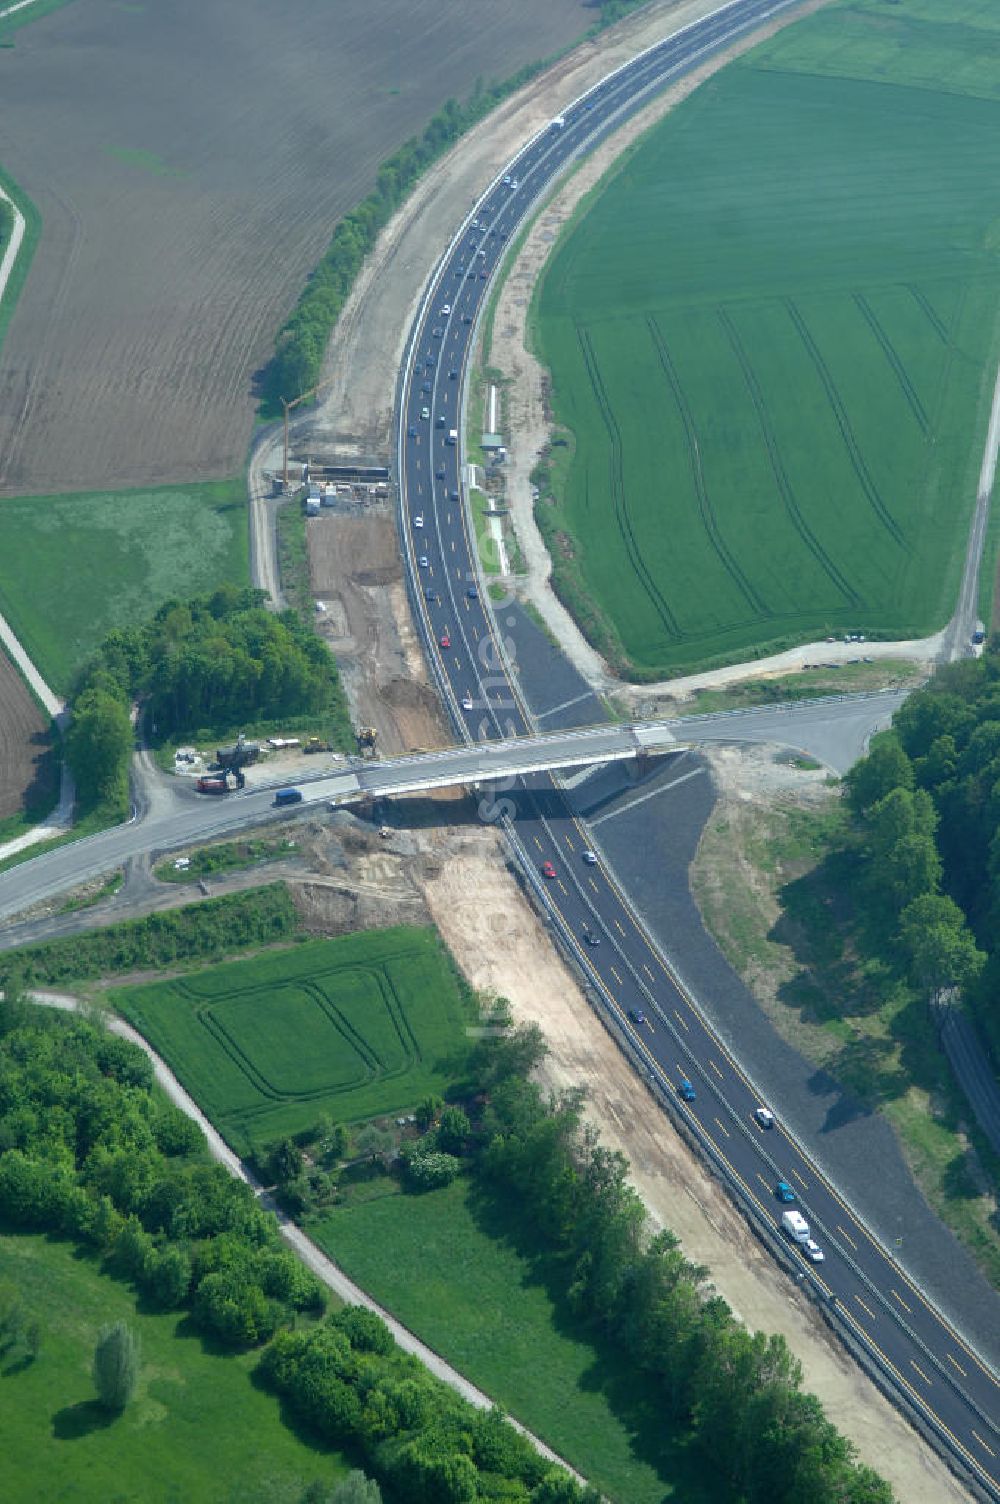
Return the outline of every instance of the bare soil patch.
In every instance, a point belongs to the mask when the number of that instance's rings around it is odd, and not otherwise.
[[[243,463],[252,422],[251,375],[269,354],[277,328],[323,252],[337,219],[370,189],[379,160],[421,127],[448,96],[468,94],[477,76],[501,77],[570,43],[594,18],[583,0],[508,0],[503,4],[441,0],[417,13],[407,1],[293,0],[277,7],[262,0],[180,0],[174,5],[122,6],[114,0],[92,0],[58,10],[19,32],[15,49],[0,52],[0,131],[4,166],[39,208],[45,227],[0,360],[0,494],[28,494],[190,481],[233,474]]]
[[[16,815],[27,807],[40,814],[57,802],[58,790],[51,753],[51,737],[48,719],[38,707],[17,670],[6,656],[0,651],[0,820]]]
[[[311,586],[315,599],[327,608],[317,615],[317,626],[337,661],[355,725],[374,726],[380,751],[390,753],[449,745],[453,740],[436,693],[427,676],[425,663],[409,612],[394,517],[386,507],[355,516],[325,514],[310,520],[308,528]]]

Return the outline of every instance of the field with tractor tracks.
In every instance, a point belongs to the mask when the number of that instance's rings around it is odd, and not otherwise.
[[[1000,14],[980,0],[904,0],[890,10],[878,0],[845,0],[796,23],[719,73],[647,135],[584,204],[557,248],[536,294],[533,328],[551,375],[557,442],[550,461],[553,498],[538,503],[561,593],[615,666],[636,678],[654,678],[769,652],[831,633],[910,638],[941,628],[953,609],[981,458],[998,349],[1000,269],[993,187],[1000,169],[1000,76],[989,62],[1000,45]]]
[[[323,1114],[342,1123],[412,1109],[429,1093],[440,1093],[460,1077],[474,1016],[451,962],[433,930],[403,927],[362,932],[207,969],[165,983],[113,990],[110,1000],[163,1056],[210,1119],[239,1154],[311,1128]]]
[[[471,93],[477,77],[500,78],[567,45],[593,22],[594,11],[580,0],[440,1],[417,12],[406,0],[290,0],[277,6],[262,0],[179,0],[169,5],[123,5],[114,0],[85,0],[20,28],[0,55],[0,164],[38,208],[44,230],[0,355],[0,495],[155,486],[234,475],[243,463],[253,423],[252,375],[272,350],[275,333],[328,244],[337,219],[371,189],[379,162],[423,126],[448,97]]]

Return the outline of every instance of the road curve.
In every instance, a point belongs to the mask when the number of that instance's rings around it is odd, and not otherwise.
[[[592,995],[647,1078],[720,1170],[748,1217],[822,1304],[851,1350],[862,1353],[903,1408],[922,1423],[953,1466],[985,1496],[1000,1499],[1000,1383],[987,1355],[1000,1351],[1000,1325],[962,1334],[921,1290],[823,1169],[815,1151],[780,1121],[766,1131],[753,1118],[760,1098],[731,1049],[710,1030],[696,1000],[665,959],[604,861],[593,835],[574,815],[551,777],[537,775],[498,787],[480,805],[481,818],[501,823],[541,907],[578,966]],[[646,98],[708,55],[787,6],[770,0],[737,0],[657,45],[604,79],[531,140],[483,194],[436,267],[409,338],[398,390],[399,523],[415,612],[444,701],[459,734],[466,742],[530,735],[532,728],[502,634],[504,604],[490,601],[483,587],[461,469],[461,389],[476,329],[507,241],[552,182]],[[780,1238],[777,1180],[790,1181],[827,1257],[816,1265]],[[680,1080],[689,1078],[697,1089],[693,1102],[679,1100]]]

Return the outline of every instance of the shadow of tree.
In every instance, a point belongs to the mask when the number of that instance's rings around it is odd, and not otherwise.
[[[108,1411],[95,1400],[89,1400],[65,1407],[54,1414],[52,1427],[53,1435],[59,1440],[76,1440],[96,1431],[106,1429],[120,1417],[118,1413]]]
[[[664,1412],[662,1396],[651,1376],[641,1373],[625,1351],[595,1324],[576,1315],[566,1295],[573,1274],[568,1257],[547,1247],[536,1220],[511,1197],[485,1180],[473,1179],[467,1203],[477,1223],[492,1240],[511,1249],[528,1265],[523,1285],[543,1288],[553,1307],[553,1329],[571,1341],[585,1344],[593,1353],[593,1360],[579,1377],[580,1390],[603,1394],[611,1412],[627,1431],[635,1459],[654,1469],[665,1484],[665,1497],[683,1498],[689,1504],[710,1504],[719,1498],[718,1483],[706,1477],[703,1457],[692,1449],[692,1432],[682,1422],[672,1428]]]

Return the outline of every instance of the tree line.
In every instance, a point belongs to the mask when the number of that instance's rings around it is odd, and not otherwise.
[[[409,139],[378,167],[375,187],[336,227],[329,248],[313,272],[290,317],[279,332],[274,353],[261,374],[262,407],[267,414],[278,415],[282,398],[290,400],[311,390],[319,381],[326,345],[363,262],[374,247],[379,233],[428,167],[499,104],[547,66],[546,60],[526,65],[505,80],[487,84],[478,78],[470,95],[463,103],[451,97],[433,116],[420,134]],[[598,18],[588,33],[591,37],[636,8],[645,0],[598,0]]]
[[[802,1391],[801,1369],[781,1337],[748,1332],[710,1287],[707,1270],[687,1261],[672,1233],[651,1234],[644,1207],[628,1182],[625,1158],[604,1148],[583,1123],[578,1093],[549,1102],[530,1077],[546,1051],[538,1027],[513,1028],[506,1005],[499,1003],[469,1062],[469,1112],[429,1097],[417,1111],[424,1135],[405,1144],[394,1164],[409,1192],[424,1193],[464,1172],[515,1221],[527,1224],[576,1321],[624,1355],[662,1424],[666,1445],[694,1456],[715,1480],[714,1498],[748,1504],[892,1504],[892,1490],[870,1469],[858,1464],[853,1446],[827,1419],[817,1398]],[[516,1504],[597,1499],[561,1470],[550,1470],[496,1415],[479,1416],[398,1352],[381,1323],[366,1313],[348,1311],[307,1332],[281,1332],[263,1354],[260,1372],[299,1416],[333,1444],[360,1448],[367,1469],[401,1500],[443,1504],[498,1498]],[[302,1157],[293,1144],[284,1141],[268,1157],[268,1170],[293,1196],[302,1179]],[[334,1158],[345,1149],[346,1134],[330,1148]]]
[[[894,717],[891,731],[874,739],[869,754],[846,776],[847,794],[856,821],[855,838],[861,854],[865,895],[884,917],[883,948],[888,962],[903,962],[911,984],[925,996],[951,992],[963,996],[979,1017],[995,1051],[1000,1050],[1000,1017],[995,1002],[1000,990],[1000,959],[996,939],[1000,910],[1000,648],[994,639],[982,656],[942,667],[926,687],[910,696]]]
[[[120,819],[128,809],[128,769],[134,738],[129,709],[141,701],[157,739],[215,729],[221,734],[240,725],[325,716],[334,744],[348,752],[354,743],[337,665],[325,646],[295,610],[273,613],[265,609],[266,592],[226,585],[207,596],[165,602],[145,625],[114,630],[106,637],[75,688],[66,752],[76,782],[79,812],[85,815],[99,808]]]
[[[67,982],[107,977],[139,969],[159,969],[196,961],[216,961],[250,945],[266,945],[293,939],[299,932],[299,918],[285,883],[277,882],[185,906],[4,952],[0,958],[0,988],[57,987]]]

